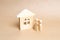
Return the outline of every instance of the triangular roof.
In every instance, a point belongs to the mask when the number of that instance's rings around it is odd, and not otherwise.
[[[24,9],[24,10],[20,12],[17,16],[17,18],[21,17],[30,16],[36,15],[34,14],[30,11],[28,9]]]

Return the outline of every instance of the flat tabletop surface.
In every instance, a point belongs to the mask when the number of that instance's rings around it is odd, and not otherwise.
[[[0,40],[60,40],[60,0],[0,0]],[[32,29],[21,31],[19,30],[18,21],[17,17],[16,17],[19,12],[25,8],[27,8],[28,9],[37,15],[36,17],[41,18],[43,22],[42,23],[42,32],[37,32]]]

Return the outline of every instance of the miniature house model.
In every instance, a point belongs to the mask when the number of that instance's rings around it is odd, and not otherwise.
[[[19,20],[20,24],[20,30],[29,29],[33,27],[35,19],[35,14],[34,14],[30,11],[26,9],[24,9],[24,10],[20,12],[17,16],[17,18],[21,19]]]

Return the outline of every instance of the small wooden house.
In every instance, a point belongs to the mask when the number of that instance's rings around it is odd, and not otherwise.
[[[20,26],[20,30],[29,29],[33,27],[35,19],[35,14],[30,11],[26,9],[22,10],[17,16],[18,19],[19,17]]]

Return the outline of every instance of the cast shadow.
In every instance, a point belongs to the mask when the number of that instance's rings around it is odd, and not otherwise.
[[[13,22],[11,25],[11,27],[18,28],[19,31],[20,29],[20,23],[18,22]]]

